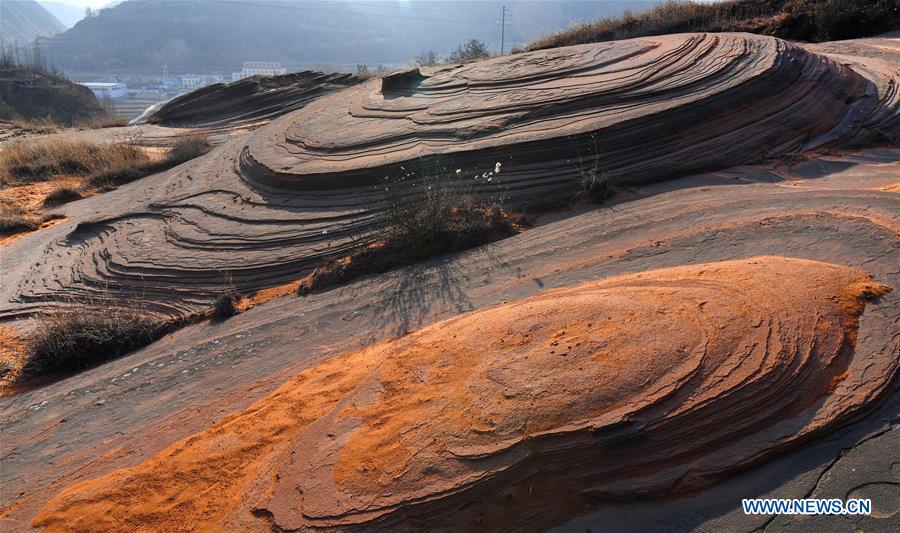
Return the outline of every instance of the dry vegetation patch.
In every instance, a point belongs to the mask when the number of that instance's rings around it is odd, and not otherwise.
[[[141,166],[149,162],[149,157],[140,147],[127,143],[98,144],[85,141],[72,141],[61,138],[39,141],[14,141],[3,147],[2,157],[2,173],[0,179],[3,185],[18,185],[41,181],[47,181],[68,176],[88,177],[102,173]]]
[[[41,213],[41,209],[61,205],[173,167],[205,153],[212,147],[205,135],[187,135],[179,138],[166,154],[160,155],[151,152],[144,147],[140,135],[129,135],[121,142],[101,143],[69,140],[61,137],[39,140],[19,140],[6,143],[0,151],[0,233],[13,233],[34,230],[54,215]]]
[[[527,46],[525,51],[646,36],[688,32],[707,32],[738,31],[769,35],[783,38],[815,42],[855,38],[878,34],[895,27],[900,19],[900,5],[894,0],[739,0],[719,2],[670,1],[636,14],[626,11],[620,16],[573,24],[570,28],[539,39]]]
[[[30,339],[28,354],[22,370],[23,378],[55,372],[74,372],[123,355],[152,342],[167,332],[170,327],[168,322],[153,318],[137,309],[112,307],[81,306],[55,311],[41,317],[38,332]]]
[[[503,207],[504,194],[499,182],[493,194],[475,193],[473,182],[453,176],[443,170],[437,173],[426,171],[421,178],[417,175],[405,176],[401,179],[387,179],[383,189],[386,200],[374,226],[380,228],[362,239],[351,254],[319,267],[301,281],[297,289],[298,294],[304,295],[311,291],[336,285],[366,274],[381,272],[427,259],[481,245],[518,233],[526,223],[524,217],[509,214]]]

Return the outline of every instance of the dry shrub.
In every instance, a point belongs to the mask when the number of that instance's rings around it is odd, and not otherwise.
[[[43,221],[41,217],[28,211],[22,207],[5,200],[0,200],[0,234],[13,233],[38,229]]]
[[[237,300],[236,294],[232,292],[227,292],[217,297],[213,302],[212,317],[216,320],[223,320],[231,317],[237,314],[238,312],[236,304]]]
[[[78,123],[75,127],[86,129],[101,129],[115,127],[123,127],[128,126],[128,121],[121,117],[113,115],[108,115],[86,122]]]
[[[56,138],[37,141],[31,140],[9,142],[0,149],[0,187],[18,186],[70,177],[80,177],[81,183],[79,187],[60,187],[44,198],[43,207],[50,207],[81,198],[86,194],[102,190],[109,190],[119,185],[163,171],[208,152],[211,146],[208,138],[201,134],[191,134],[179,138],[166,157],[160,160],[151,160],[144,148],[144,138],[141,129],[126,130],[119,142],[100,144]],[[8,205],[0,209],[0,232],[13,232],[37,229],[47,217]]]
[[[65,176],[77,176],[88,177],[95,174],[140,166],[147,163],[149,159],[143,150],[137,147],[123,143],[96,144],[85,141],[72,141],[60,138],[40,141],[13,141],[3,147],[0,163],[1,179],[8,184],[19,184],[42,181],[46,181]]]
[[[60,127],[49,118],[27,120],[22,118],[13,118],[10,122],[10,124],[17,128],[38,134],[48,134],[56,132]]]
[[[846,39],[877,34],[891,29],[900,19],[900,8],[895,0],[737,0],[718,2],[670,1],[636,14],[626,11],[620,16],[573,24],[570,28],[539,39],[527,46],[526,51],[597,42],[684,32],[743,31],[792,39],[818,42],[827,40]]]
[[[210,150],[211,144],[208,136],[198,133],[186,135],[179,137],[168,153],[167,158],[171,165],[175,165],[180,164],[204,154]]]
[[[25,362],[15,381],[27,379],[46,374],[65,374],[77,372],[123,356],[149,345],[167,334],[211,316],[217,319],[223,319],[237,314],[236,302],[239,296],[230,287],[214,303],[210,311],[191,313],[168,319],[156,316],[148,312],[131,298],[115,298],[104,289],[97,296],[72,300],[65,306],[37,316],[39,327],[29,339]]]
[[[83,198],[81,194],[77,189],[70,187],[64,186],[55,189],[44,198],[42,203],[44,207],[53,207]]]
[[[313,290],[335,285],[366,274],[383,271],[415,262],[481,245],[519,232],[524,222],[521,218],[511,216],[503,210],[503,187],[497,179],[494,194],[476,194],[471,184],[476,182],[441,169],[432,171],[386,179],[383,190],[386,202],[375,223],[378,229],[358,243],[351,255],[319,267],[299,285],[297,294],[304,295]]]
[[[576,194],[573,199],[573,204],[586,203],[602,203],[614,193],[614,188],[608,175],[603,171],[601,163],[601,147],[597,139],[597,134],[593,133],[588,139],[583,150],[579,150],[578,163],[575,169],[577,180]]]
[[[40,326],[36,334],[30,339],[28,355],[20,377],[33,377],[41,374],[78,371],[121,356],[151,343],[169,331],[170,323],[150,316],[134,308],[124,308],[106,303],[95,302],[55,311],[40,317]]]
[[[14,141],[5,145],[0,153],[0,181],[7,186],[49,180],[66,176],[79,176],[85,179],[86,188],[97,187],[103,188],[124,183],[154,173],[162,171],[206,153],[211,147],[206,135],[185,135],[178,140],[163,161],[152,162],[142,147],[142,136],[138,130],[124,136],[122,142],[99,144],[83,141],[73,141],[60,138],[40,141]]]

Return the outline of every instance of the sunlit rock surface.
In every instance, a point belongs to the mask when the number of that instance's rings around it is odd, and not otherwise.
[[[859,417],[885,393],[899,362],[889,351],[856,351],[858,319],[867,301],[890,290],[857,270],[825,263],[778,257],[758,257],[628,274],[547,292],[440,322],[403,337],[332,359],[299,373],[270,396],[163,451],[139,465],[72,486],[49,503],[33,522],[50,530],[112,530],[139,527],[157,530],[288,529],[462,528],[488,530],[518,526],[541,528],[578,514],[588,501],[677,494],[693,491]]]

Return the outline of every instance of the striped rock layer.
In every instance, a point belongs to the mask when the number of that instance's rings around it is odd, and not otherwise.
[[[349,74],[327,74],[311,71],[306,71],[270,77],[256,76],[225,84],[214,84],[173,99],[163,105],[148,117],[148,122],[168,126],[201,127],[212,130],[233,128],[242,125],[249,125],[268,120],[303,107],[307,103],[323,94],[349,86],[357,82],[356,77]]]
[[[177,169],[66,208],[71,220],[57,227],[54,239],[37,255],[29,252],[27,239],[12,245],[1,260],[7,279],[0,291],[4,317],[26,314],[45,305],[96,297],[98,292],[138,302],[152,312],[173,316],[205,307],[231,283],[241,292],[250,292],[298,279],[329,258],[346,253],[379,224],[386,184],[395,179],[416,180],[431,172],[476,194],[505,198],[508,207],[522,208],[569,200],[579,192],[583,176],[594,174],[615,183],[647,183],[700,170],[721,168],[822,147],[860,145],[900,133],[900,69],[884,61],[836,61],[779,39],[743,34],[683,34],[578,46],[513,55],[470,64],[403,72],[328,94]]]

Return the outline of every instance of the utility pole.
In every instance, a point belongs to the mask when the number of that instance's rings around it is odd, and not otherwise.
[[[502,6],[501,30],[501,45],[500,56],[504,55],[505,31],[506,5]]]

